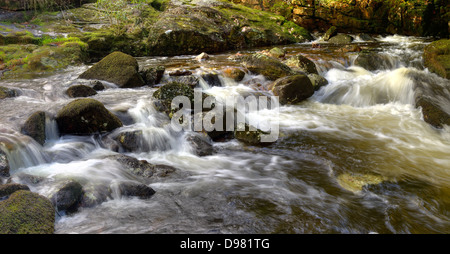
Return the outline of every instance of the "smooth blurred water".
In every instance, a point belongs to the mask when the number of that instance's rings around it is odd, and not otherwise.
[[[139,151],[127,155],[153,163],[169,165],[180,170],[177,174],[152,180],[148,182],[127,172],[117,161],[106,157],[117,153],[101,146],[100,137],[58,137],[54,122],[48,121],[49,138],[43,147],[19,133],[21,125],[32,112],[43,109],[53,115],[71,100],[63,93],[69,86],[84,81],[76,79],[88,66],[72,68],[50,76],[26,80],[1,81],[3,86],[20,88],[21,97],[0,101],[0,141],[13,139],[17,147],[7,155],[11,163],[13,180],[18,180],[20,172],[46,178],[42,183],[30,186],[33,191],[47,196],[59,179],[76,179],[86,188],[93,186],[111,186],[121,181],[144,182],[155,190],[156,194],[147,200],[116,195],[99,205],[89,208],[81,208],[77,213],[57,218],[56,233],[371,233],[450,233],[450,128],[437,130],[423,121],[421,111],[414,106],[414,76],[428,77],[424,81],[449,83],[424,69],[421,63],[421,51],[428,41],[423,38],[392,36],[378,38],[376,43],[354,42],[362,47],[372,47],[389,57],[394,68],[371,71],[352,65],[357,53],[340,53],[334,45],[322,44],[321,48],[312,48],[310,43],[284,46],[290,56],[300,53],[312,59],[329,84],[318,91],[308,100],[298,105],[283,106],[276,110],[266,110],[258,114],[259,120],[279,123],[281,132],[277,143],[262,147],[246,145],[234,139],[212,144],[216,152],[211,156],[199,157],[186,139],[187,133],[173,133],[168,117],[156,111],[152,103],[152,94],[157,88],[119,89],[112,84],[92,98],[105,104],[106,108],[129,120],[125,126],[112,132],[112,136],[129,131],[143,131]],[[141,66],[165,65],[168,71],[179,68],[192,70],[195,74],[211,70],[219,71],[228,66],[239,66],[228,57],[238,52],[211,55],[211,60],[199,62],[192,56],[138,59]],[[211,87],[202,82],[205,91],[223,101],[230,96],[258,94],[271,95],[267,88],[272,83],[261,76],[247,74],[240,84],[221,76],[222,87]],[[240,52],[247,54],[261,49]]]

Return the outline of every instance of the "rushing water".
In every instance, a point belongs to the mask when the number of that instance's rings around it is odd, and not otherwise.
[[[74,214],[57,217],[56,233],[372,233],[450,233],[450,128],[438,130],[423,121],[421,111],[414,106],[414,75],[426,76],[430,80],[444,84],[449,82],[423,69],[420,53],[427,42],[422,38],[392,36],[379,39],[376,43],[354,42],[362,47],[374,47],[389,60],[389,67],[383,66],[372,72],[353,65],[357,53],[339,53],[334,46],[323,44],[321,48],[313,48],[310,43],[285,46],[289,55],[301,53],[315,61],[320,73],[330,82],[302,104],[261,112],[260,117],[280,124],[280,137],[276,143],[262,147],[245,145],[235,140],[214,143],[215,154],[202,157],[196,156],[186,138],[186,133],[175,133],[168,127],[169,119],[154,109],[151,97],[156,88],[120,89],[113,84],[93,98],[102,102],[110,110],[120,114],[126,125],[112,134],[138,129],[143,132],[143,145],[139,151],[128,155],[157,164],[171,165],[179,169],[178,173],[146,182],[157,193],[147,200],[122,196],[118,193],[105,202],[90,208],[82,208]],[[111,186],[120,181],[143,181],[123,170],[118,162],[104,157],[117,153],[104,148],[97,137],[58,136],[54,121],[48,120],[47,141],[43,147],[19,133],[21,125],[32,112],[42,110],[54,114],[71,100],[64,93],[69,86],[84,81],[76,79],[88,66],[67,69],[60,73],[28,80],[2,81],[3,86],[20,88],[21,96],[0,101],[0,140],[13,140],[17,147],[8,153],[13,180],[20,181],[20,173],[46,178],[41,184],[30,185],[31,190],[48,196],[58,179],[76,178],[85,188]],[[197,73],[209,70],[220,70],[227,66],[237,66],[227,58],[237,52],[213,55],[211,60],[199,62],[192,56],[145,58],[138,59],[141,66],[154,65],[165,65],[168,70],[175,68],[189,69]],[[247,75],[241,84],[222,78],[222,86],[211,88],[202,83],[207,92],[223,99],[232,95],[260,92],[268,94],[266,89],[270,83],[261,76]],[[355,188],[348,182],[361,183]]]

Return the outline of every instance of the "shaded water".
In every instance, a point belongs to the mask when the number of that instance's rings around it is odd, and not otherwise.
[[[168,118],[154,109],[151,97],[156,88],[118,89],[114,84],[94,97],[125,120],[125,126],[115,131],[112,135],[131,130],[142,130],[144,138],[141,149],[128,155],[157,164],[171,165],[181,170],[175,174],[147,181],[126,172],[119,163],[106,157],[117,153],[103,147],[98,137],[59,137],[52,121],[48,121],[49,138],[43,147],[18,133],[21,125],[33,111],[44,110],[54,114],[71,100],[64,93],[69,86],[81,82],[77,78],[88,66],[72,68],[50,76],[27,80],[2,81],[3,86],[20,88],[21,96],[0,101],[0,141],[13,140],[17,147],[7,155],[11,163],[13,180],[21,181],[20,173],[46,178],[41,184],[30,185],[31,190],[47,196],[59,179],[75,178],[86,188],[111,186],[120,181],[144,182],[157,191],[149,200],[125,197],[117,193],[110,199],[92,208],[82,208],[75,214],[57,217],[56,233],[371,233],[450,233],[450,128],[437,130],[423,121],[421,111],[414,107],[414,75],[424,76],[429,81],[448,85],[448,81],[429,73],[421,64],[421,51],[427,42],[422,38],[392,36],[379,39],[376,43],[354,42],[363,47],[374,47],[389,60],[389,67],[380,66],[380,70],[371,72],[353,65],[357,53],[338,53],[335,46],[323,44],[321,48],[312,48],[310,43],[286,46],[289,55],[301,53],[315,61],[321,74],[329,81],[329,85],[316,92],[310,99],[298,105],[280,107],[279,111],[267,110],[260,114],[264,120],[279,122],[281,134],[277,142],[265,147],[248,146],[234,140],[214,143],[215,154],[203,157],[196,156],[186,139],[186,133],[175,133],[170,128]],[[211,61],[197,62],[194,56],[139,58],[140,66],[163,65],[170,70],[178,68],[191,70],[196,73],[238,65],[227,58],[237,52],[211,55]],[[269,94],[266,89],[270,83],[261,76],[247,75],[241,84],[222,78],[222,87],[207,88],[206,92],[223,99],[231,95],[261,92]],[[257,49],[240,53],[251,53]],[[261,84],[257,89],[253,84]]]

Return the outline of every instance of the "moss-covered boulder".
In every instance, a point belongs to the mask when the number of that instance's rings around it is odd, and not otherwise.
[[[66,92],[67,95],[72,98],[85,97],[93,96],[97,94],[96,90],[93,90],[95,89],[88,86],[84,85],[79,84],[81,85],[75,85],[68,88]]]
[[[314,88],[310,80],[306,75],[299,74],[285,77],[279,79],[274,82],[272,90],[274,94],[279,97],[279,101],[281,105],[290,104],[295,104],[300,102],[308,98],[314,94]]]
[[[335,26],[331,26],[325,33],[322,38],[325,41],[327,41],[332,37],[336,35],[337,35],[337,28]]]
[[[445,78],[450,79],[450,39],[440,39],[442,40],[435,41],[431,43],[424,48],[423,58],[425,67],[427,67],[430,71],[435,73]]]
[[[46,128],[46,113],[42,111],[38,111],[38,112],[33,113],[26,121],[22,127],[21,131],[22,133],[31,137],[37,142],[42,145],[44,145],[46,138],[45,130]]]
[[[355,39],[351,36],[346,34],[338,34],[332,37],[328,40],[329,43],[338,44],[346,44],[350,43]]]
[[[157,100],[155,100],[155,105],[158,110],[164,112],[170,116],[171,116],[171,113],[178,111],[178,108],[174,109],[171,108],[171,104],[173,99],[178,96],[184,96],[190,99],[191,107],[194,107],[194,89],[190,86],[182,83],[172,82],[161,87],[153,93],[153,98]]]
[[[71,102],[60,110],[56,116],[56,120],[61,134],[84,135],[89,135],[99,133],[109,132],[117,128],[122,127],[122,123],[119,118],[106,109],[103,104],[93,99],[86,98],[84,99],[78,99]]]
[[[315,63],[306,57],[300,54],[299,55],[293,56],[287,59],[284,63],[290,67],[294,70],[303,72],[308,74],[315,73],[313,74],[318,74],[318,72]]]
[[[90,68],[79,76],[79,78],[86,79],[93,79],[104,80],[115,84],[122,88],[129,88],[140,87],[145,85],[144,81],[139,73],[139,67],[136,59],[129,55],[121,52],[113,52],[104,58],[99,62],[95,64]]]
[[[278,47],[273,47],[275,48],[270,49],[268,53],[269,53],[269,55],[275,58],[281,58],[285,57],[286,53],[287,53],[286,50],[283,49]]]
[[[0,183],[0,199],[2,198],[10,195],[17,191],[22,190],[30,190],[28,186],[23,184],[13,183],[9,183],[2,185]]]
[[[0,201],[0,234],[50,234],[54,233],[55,211],[51,201],[44,197],[38,194],[23,190],[14,192],[6,201]]]
[[[294,71],[288,66],[277,59],[260,53],[256,53],[251,55],[238,58],[238,61],[247,69],[251,72],[256,74],[260,74],[264,76],[270,80],[276,80],[276,79],[294,74]]]
[[[18,93],[13,89],[8,88],[6,87],[0,86],[0,99],[2,99],[16,97]]]
[[[318,74],[312,73],[307,75],[311,82],[313,86],[315,91],[319,90],[322,87],[328,85],[328,81],[325,78]]]

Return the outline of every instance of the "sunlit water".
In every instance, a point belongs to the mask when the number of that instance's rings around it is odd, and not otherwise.
[[[141,148],[138,152],[126,154],[152,163],[170,165],[180,170],[176,174],[146,181],[125,171],[117,161],[107,157],[116,153],[103,147],[98,137],[58,136],[54,121],[48,121],[48,140],[43,147],[19,133],[22,124],[33,111],[44,110],[54,115],[71,100],[64,93],[69,86],[85,81],[76,79],[88,66],[70,68],[60,73],[28,80],[1,81],[3,86],[20,88],[21,96],[0,101],[0,141],[12,140],[17,147],[8,153],[13,180],[19,181],[21,172],[47,179],[42,184],[30,185],[31,190],[47,196],[59,179],[76,179],[86,188],[94,186],[101,188],[123,181],[143,182],[155,190],[156,194],[147,200],[116,195],[95,207],[79,209],[75,214],[58,216],[55,233],[372,233],[450,233],[450,128],[438,130],[423,121],[421,111],[414,106],[414,75],[426,76],[433,81],[448,85],[448,81],[440,78],[424,69],[421,63],[421,51],[427,42],[422,38],[392,36],[379,38],[377,43],[356,42],[362,47],[375,47],[389,58],[392,68],[369,71],[353,65],[357,53],[337,53],[335,46],[324,44],[319,48],[312,48],[310,43],[285,46],[289,55],[301,53],[315,61],[320,73],[330,82],[302,104],[261,112],[259,120],[280,123],[280,136],[276,143],[262,147],[245,145],[234,139],[214,143],[215,154],[203,157],[196,156],[186,138],[186,133],[173,132],[167,117],[154,109],[151,95],[157,88],[119,89],[112,84],[92,98],[102,102],[110,110],[121,114],[126,126],[112,132],[112,136],[131,130],[140,130],[144,133]],[[210,56],[211,60],[199,62],[192,56],[149,58],[139,58],[140,66],[165,65],[168,70],[176,68],[189,69],[196,73],[238,65],[227,58],[235,52]],[[271,82],[261,76],[247,75],[242,82],[236,83],[221,77],[222,87],[211,87],[202,83],[205,91],[221,100],[233,95],[270,94],[266,89]],[[349,188],[344,179],[360,179],[368,176],[380,179],[375,183],[369,182],[357,190]],[[256,92],[253,84],[261,84]]]

